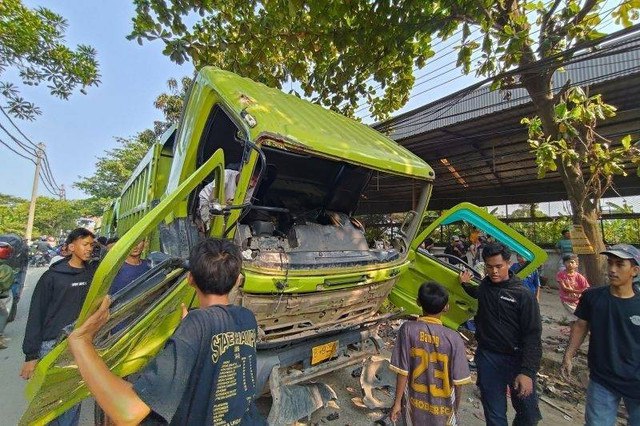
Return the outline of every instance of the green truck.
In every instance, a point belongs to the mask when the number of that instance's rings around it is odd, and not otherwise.
[[[96,309],[132,246],[142,239],[147,239],[158,265],[115,296],[109,321],[95,342],[103,358],[113,372],[124,377],[141,369],[161,348],[180,322],[180,303],[195,304],[194,291],[187,285],[184,260],[194,242],[207,236],[231,239],[242,249],[244,281],[232,293],[233,302],[253,310],[259,323],[258,382],[275,397],[268,421],[277,425],[298,419],[288,411],[285,389],[343,367],[361,364],[381,349],[376,326],[394,314],[379,314],[380,307],[386,299],[407,313],[420,313],[416,305],[417,287],[426,280],[436,280],[449,288],[452,305],[443,322],[454,329],[473,315],[477,303],[458,286],[459,268],[420,248],[420,243],[438,227],[456,223],[470,224],[507,244],[530,262],[519,274],[525,277],[545,260],[544,252],[525,238],[472,204],[460,204],[425,228],[425,213],[435,175],[431,167],[417,156],[367,126],[290,95],[220,69],[205,67],[198,73],[189,94],[180,124],[152,147],[103,219],[103,234],[117,234],[121,239],[106,255],[96,273],[77,324],[81,323]],[[50,420],[88,395],[62,337],[55,349],[40,361],[26,391],[30,404],[21,421],[25,424],[39,424]],[[383,246],[368,243],[359,216],[376,213],[404,217],[388,235],[391,244]],[[207,184],[211,189],[207,207],[208,217],[203,221],[200,193]],[[231,196],[225,193],[225,176],[230,169],[238,176]],[[383,187],[395,187],[393,200],[379,189]],[[257,187],[251,188],[251,180],[257,175]]]

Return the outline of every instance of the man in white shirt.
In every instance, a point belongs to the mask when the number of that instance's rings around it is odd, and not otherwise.
[[[209,229],[210,217],[210,213],[209,211],[214,201],[216,201],[212,192],[214,187],[215,181],[212,181],[203,188],[199,194],[199,211],[200,217],[206,229]],[[233,204],[233,201],[237,187],[240,173],[239,171],[228,169],[224,169],[224,200],[217,200],[217,201],[228,205]],[[257,183],[259,169],[257,167],[251,178],[244,202],[250,201]]]

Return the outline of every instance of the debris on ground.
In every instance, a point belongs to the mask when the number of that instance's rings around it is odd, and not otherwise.
[[[586,386],[588,382],[587,355],[587,344],[582,346],[574,359],[574,374],[568,379],[560,374],[562,359],[568,341],[570,329],[566,314],[557,296],[557,290],[544,289],[540,305],[543,322],[542,342],[543,356],[542,365],[536,379],[537,390],[540,398],[540,408],[545,419],[559,425],[580,423],[584,417],[584,407]],[[388,416],[389,406],[393,403],[394,391],[390,384],[395,385],[395,376],[387,377],[389,363],[377,358],[378,368],[354,366],[344,370],[343,376],[335,375],[334,389],[340,389],[343,405],[341,409],[322,408],[311,416],[307,425],[350,424],[354,426],[392,424]],[[476,386],[470,385],[463,390],[463,399],[460,407],[461,423],[475,426],[486,423],[481,402],[479,390]],[[379,324],[378,335],[383,341],[381,355],[388,359],[396,341],[399,328],[407,319],[395,319]],[[465,343],[466,353],[471,371],[472,381],[476,381],[477,375],[474,356],[477,345],[474,333],[462,327],[459,332]],[[364,374],[367,391],[363,391],[361,381]],[[618,419],[625,419],[626,413],[622,409]],[[514,413],[510,407],[510,417]]]
[[[333,421],[338,420],[340,416],[338,412],[334,412],[325,417],[325,419],[328,421]]]

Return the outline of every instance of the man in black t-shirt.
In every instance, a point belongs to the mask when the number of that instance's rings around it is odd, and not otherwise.
[[[623,399],[629,416],[628,425],[640,425],[640,296],[633,286],[633,280],[640,272],[640,250],[628,244],[618,244],[603,252],[607,257],[609,286],[590,288],[582,294],[575,313],[578,319],[572,326],[570,341],[565,353],[562,367],[563,373],[567,376],[571,374],[573,357],[584,340],[586,334],[590,332],[588,359],[590,378],[587,394],[585,417],[586,425],[611,425],[615,424],[620,399]]]
[[[254,314],[246,308],[229,304],[228,294],[239,280],[241,261],[239,249],[230,241],[207,239],[197,243],[190,253],[190,271],[187,277],[189,284],[194,286],[201,308],[188,313],[158,356],[143,370],[133,386],[109,371],[92,344],[95,334],[108,320],[110,299],[105,297],[99,309],[69,336],[69,347],[76,360],[80,372],[93,396],[109,418],[117,424],[131,424],[146,423],[179,425],[230,424],[263,424],[252,405],[256,394],[256,355],[257,323]]]

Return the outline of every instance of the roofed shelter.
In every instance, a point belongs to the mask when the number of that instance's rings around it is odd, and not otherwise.
[[[537,113],[525,89],[492,92],[487,85],[474,90],[466,89],[434,102],[374,126],[420,157],[433,167],[436,177],[429,206],[431,210],[446,209],[462,201],[468,201],[483,206],[566,200],[567,194],[558,172],[548,172],[544,179],[538,179],[535,159],[527,140],[527,128],[519,122],[524,117],[531,117]],[[564,72],[557,72],[554,78],[554,88],[561,88],[569,79],[572,85],[588,86],[589,94],[601,93],[604,101],[617,107],[617,116],[599,123],[598,133],[615,141],[630,133],[635,142],[640,134],[640,35],[636,33],[602,46],[566,67]],[[636,174],[634,165],[626,164],[627,177],[615,177],[615,192],[610,191],[609,196],[626,196],[640,194],[640,179]],[[408,189],[396,186],[389,180],[384,187],[391,194]]]

